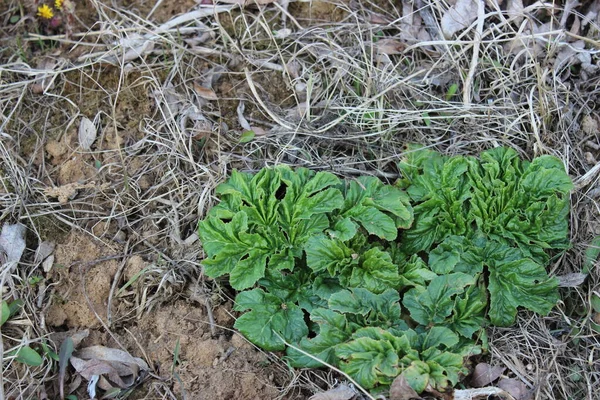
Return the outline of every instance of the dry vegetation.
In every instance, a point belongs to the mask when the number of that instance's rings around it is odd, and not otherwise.
[[[121,397],[202,399],[305,398],[345,378],[331,371],[292,371],[275,355],[258,351],[231,330],[234,319],[230,289],[201,275],[202,255],[195,224],[214,203],[213,190],[234,168],[251,171],[279,163],[331,171],[342,176],[373,175],[392,182],[399,175],[395,164],[407,142],[419,142],[448,154],[472,154],[499,145],[514,147],[526,158],[548,153],[560,157],[577,187],[572,194],[571,233],[572,249],[556,258],[551,271],[555,276],[581,272],[591,239],[600,234],[599,31],[600,1],[539,2],[514,0],[432,1],[263,1],[240,8],[237,4],[199,5],[192,1],[72,1],[76,8],[56,28],[36,15],[37,1],[5,0],[0,19],[0,225],[21,224],[27,227],[22,255],[0,254],[2,299],[24,303],[1,329],[3,350],[1,398],[59,398],[61,390],[85,399],[90,370],[60,369],[57,353],[66,336],[80,335],[74,343],[78,357],[94,344],[125,351],[139,359],[125,359],[128,370],[118,375],[139,378],[122,384]],[[594,399],[600,382],[599,334],[592,329],[592,293],[600,293],[600,275],[594,266],[584,281],[562,290],[563,300],[548,317],[522,312],[515,327],[489,330],[489,364],[508,367],[504,374],[519,381],[531,392],[521,399]],[[42,366],[29,366],[17,360],[14,353],[28,345],[44,356]]]

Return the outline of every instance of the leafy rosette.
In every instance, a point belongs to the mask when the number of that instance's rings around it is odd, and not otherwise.
[[[411,252],[426,251],[449,235],[459,235],[470,237],[473,232],[482,232],[490,238],[507,245],[519,247],[524,254],[538,262],[544,263],[549,259],[544,250],[568,248],[568,231],[569,191],[574,187],[560,160],[551,156],[541,156],[530,162],[522,161],[514,150],[506,148],[497,148],[483,152],[479,159],[461,156],[447,157],[431,150],[411,148],[399,166],[404,176],[399,186],[405,187],[414,204],[415,224],[406,234],[404,244],[406,250]]]
[[[289,167],[282,166],[275,168],[265,168],[254,176],[234,171],[230,179],[217,187],[216,192],[221,198],[221,202],[211,210],[207,218],[199,223],[199,235],[207,256],[202,263],[206,275],[214,278],[228,273],[231,286],[237,290],[241,290],[252,287],[258,280],[264,277],[266,268],[273,270],[294,270],[296,259],[302,257],[303,246],[310,237],[316,234],[320,234],[329,227],[328,213],[343,206],[343,197],[338,187],[342,182],[332,174],[324,172],[315,173],[307,169],[300,169],[294,173]]]

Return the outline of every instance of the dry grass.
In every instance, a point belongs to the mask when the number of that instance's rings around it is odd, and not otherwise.
[[[30,261],[38,242],[72,228],[87,233],[108,244],[125,240],[129,249],[160,259],[133,284],[138,315],[185,293],[189,283],[198,281],[202,255],[195,231],[196,223],[214,203],[213,188],[235,168],[252,171],[277,163],[329,170],[344,176],[370,174],[393,181],[397,176],[396,162],[407,142],[418,142],[450,154],[472,154],[500,144],[516,148],[525,158],[547,153],[560,157],[578,186],[572,195],[571,236],[573,247],[551,267],[555,275],[580,271],[587,242],[600,233],[598,130],[581,127],[590,116],[597,118],[599,75],[582,72],[578,66],[554,69],[556,56],[575,35],[560,25],[564,10],[553,6],[554,18],[549,17],[549,5],[511,16],[494,2],[456,39],[444,40],[437,25],[449,6],[444,2],[417,2],[409,15],[393,2],[340,3],[335,13],[319,13],[307,3],[275,4],[242,10],[228,5],[197,19],[162,25],[140,14],[93,0],[86,15],[97,22],[70,36],[21,35],[29,25],[3,25],[0,38],[0,137],[0,222],[26,224],[30,229],[29,248],[18,271],[3,270],[3,298],[22,298],[26,303],[18,319],[2,328],[5,351],[21,344],[44,341],[50,331],[42,319],[53,290],[27,283],[38,267]],[[596,356],[600,341],[589,325],[589,299],[600,285],[597,267],[581,287],[564,289],[564,301],[547,318],[523,313],[514,328],[490,330],[491,358],[505,364],[542,399],[593,399],[600,380],[600,366]],[[4,396],[28,399],[57,378],[49,365],[29,369],[7,357],[3,362]],[[289,372],[291,379],[281,392],[287,399],[332,383],[335,377],[317,372]],[[97,120],[98,136],[92,150],[85,151],[68,139],[77,128],[82,115]],[[43,190],[68,183],[70,178],[97,186],[80,190],[63,205]],[[407,19],[431,21],[428,40],[401,38]],[[247,144],[239,143],[241,130],[237,110],[240,100],[246,105],[243,114],[251,126],[267,131]],[[79,177],[60,175],[66,161],[76,157],[92,172]],[[599,28],[591,21],[583,35],[594,60]],[[555,20],[557,28],[533,34],[523,33],[526,19],[535,24]],[[384,35],[405,43],[398,54],[385,54],[379,41]],[[47,145],[52,140],[67,146],[60,162],[51,159]],[[212,85],[219,100],[206,100],[193,84]],[[168,385],[153,386],[156,397],[177,398]],[[21,3],[13,1],[3,19],[17,12]],[[131,50],[130,46],[144,55],[124,60]],[[205,292],[219,291],[212,283],[204,282]],[[337,21],[319,21],[317,17],[332,14]],[[583,20],[583,9],[575,8],[572,13]],[[460,89],[455,96],[448,93],[454,83]]]

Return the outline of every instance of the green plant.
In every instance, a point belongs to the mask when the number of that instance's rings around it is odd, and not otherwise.
[[[370,176],[344,181],[329,173],[280,166],[261,170],[255,175],[234,171],[230,179],[216,188],[220,201],[199,224],[199,234],[205,250],[204,273],[212,278],[228,275],[231,286],[238,291],[235,310],[243,312],[234,325],[251,341],[267,351],[286,351],[286,358],[294,367],[321,367],[322,361],[340,368],[368,390],[383,391],[401,373],[417,393],[429,388],[440,390],[456,385],[467,372],[468,357],[481,352],[486,344],[485,328],[489,323],[504,326],[512,324],[519,306],[545,315],[558,300],[557,280],[548,276],[545,269],[550,249],[564,250],[568,245],[567,236],[568,192],[572,186],[559,161],[551,157],[540,157],[531,162],[521,161],[513,150],[500,148],[484,152],[479,159],[471,157],[446,157],[432,151],[413,148],[399,164],[403,177],[393,186]]]

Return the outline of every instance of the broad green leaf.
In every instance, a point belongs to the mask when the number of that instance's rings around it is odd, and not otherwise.
[[[238,318],[234,325],[247,339],[263,349],[271,351],[285,350],[285,345],[277,335],[289,342],[295,343],[308,334],[308,328],[305,323],[303,311],[295,303],[284,302],[276,296],[266,293],[260,289],[255,289],[250,291],[240,292],[236,298],[235,311],[242,311],[250,310]]]
[[[350,291],[345,290],[332,294],[329,299],[329,308],[344,314],[353,314],[357,317],[352,318],[348,316],[349,319],[361,326],[377,326],[387,328],[393,328],[404,330],[408,328],[406,324],[401,318],[401,311],[399,303],[399,293],[395,290],[389,289],[380,294],[375,294],[363,288],[355,288]]]
[[[437,274],[430,270],[425,263],[419,256],[415,254],[408,260],[403,260],[398,262],[399,266],[400,288],[410,286],[425,286],[426,283],[437,277]]]
[[[405,378],[408,384],[418,393],[423,392],[426,388],[429,382],[429,374],[430,370],[428,364],[424,362],[419,360],[420,361],[413,361],[409,367],[405,368],[402,372],[402,374]]]
[[[393,240],[397,238],[398,228],[408,228],[413,222],[413,212],[407,195],[398,188],[384,185],[379,179],[372,177],[361,177],[357,181],[351,181],[346,187],[344,205],[341,211],[342,216],[358,222],[371,234],[387,240]]]
[[[485,310],[488,304],[486,291],[481,289],[478,286],[474,285],[467,288],[464,294],[458,297],[456,300],[453,313],[450,319],[445,322],[444,325],[454,331],[466,338],[472,338],[472,335],[484,328],[486,324],[485,314]]]
[[[462,236],[449,236],[441,243],[429,253],[429,267],[437,274],[448,274],[452,272],[462,272],[471,275],[480,274],[483,270],[483,263],[479,248],[485,246],[485,239],[482,240],[471,237],[468,239]]]
[[[309,238],[305,246],[306,257],[308,266],[315,272],[320,272],[326,270],[334,277],[341,271],[345,269],[349,266],[358,264],[358,255],[352,253],[352,250],[346,246],[342,241],[329,239],[323,235],[319,235]]]
[[[340,369],[351,376],[362,386],[367,389],[372,389],[379,383],[383,381],[388,384],[399,374],[398,365],[398,356],[390,342],[383,340],[376,340],[366,337],[361,337],[336,347],[335,354],[343,360],[340,364]]]
[[[499,263],[490,268],[488,289],[490,293],[490,303],[489,316],[492,323],[498,326],[508,326],[513,323],[517,312],[517,307],[521,306],[545,316],[555,306],[559,299],[558,290],[558,280],[554,278],[549,278],[544,268],[530,259],[520,259],[514,261]]]
[[[202,263],[206,275],[213,278],[226,274],[230,274],[230,284],[236,289],[240,290],[251,287],[256,281],[264,276],[267,258],[272,252],[264,238],[257,234],[250,234],[246,232],[248,226],[246,213],[239,211],[228,224],[215,217],[209,217],[199,223],[199,234],[208,257]]]
[[[426,288],[422,287],[416,287],[407,292],[403,300],[403,304],[409,311],[412,319],[425,326],[440,324],[452,313],[454,304],[454,296],[463,292],[464,288],[475,283],[474,277],[463,273],[455,273],[439,276],[433,279]]]
[[[318,359],[334,365],[338,364],[335,354],[335,348],[349,339],[351,334],[351,330],[344,316],[328,309],[321,308],[311,311],[311,320],[319,325],[319,332],[317,336],[313,338],[303,338],[298,345],[303,350],[309,353]],[[300,368],[318,368],[323,366],[322,362],[317,361],[312,358],[305,355],[291,347],[287,348],[287,358],[293,367]]]
[[[240,135],[239,143],[246,143],[252,141],[255,137],[256,135],[254,131],[250,130],[248,131],[246,131],[242,132],[241,137]]]
[[[42,365],[43,359],[37,351],[28,346],[22,346],[17,351],[12,354],[16,356],[16,360],[24,364],[34,367]]]
[[[329,236],[334,239],[338,239],[341,241],[347,241],[353,238],[357,234],[358,225],[354,222],[348,217],[337,220],[333,227],[333,229],[328,231]]]
[[[349,280],[341,279],[342,284],[346,283],[348,287],[362,287],[376,294],[381,293],[388,289],[397,287],[399,283],[398,267],[392,263],[391,257],[388,253],[376,248],[372,248],[365,253],[360,259],[359,265],[354,267]]]
[[[447,348],[451,348],[456,345],[459,341],[458,335],[449,329],[444,327],[435,326],[430,329],[427,333],[424,339],[423,345],[423,349],[434,348],[441,348],[439,347]]]
[[[10,315],[10,310],[7,301],[2,301],[1,304],[0,324],[1,327],[8,319]]]

